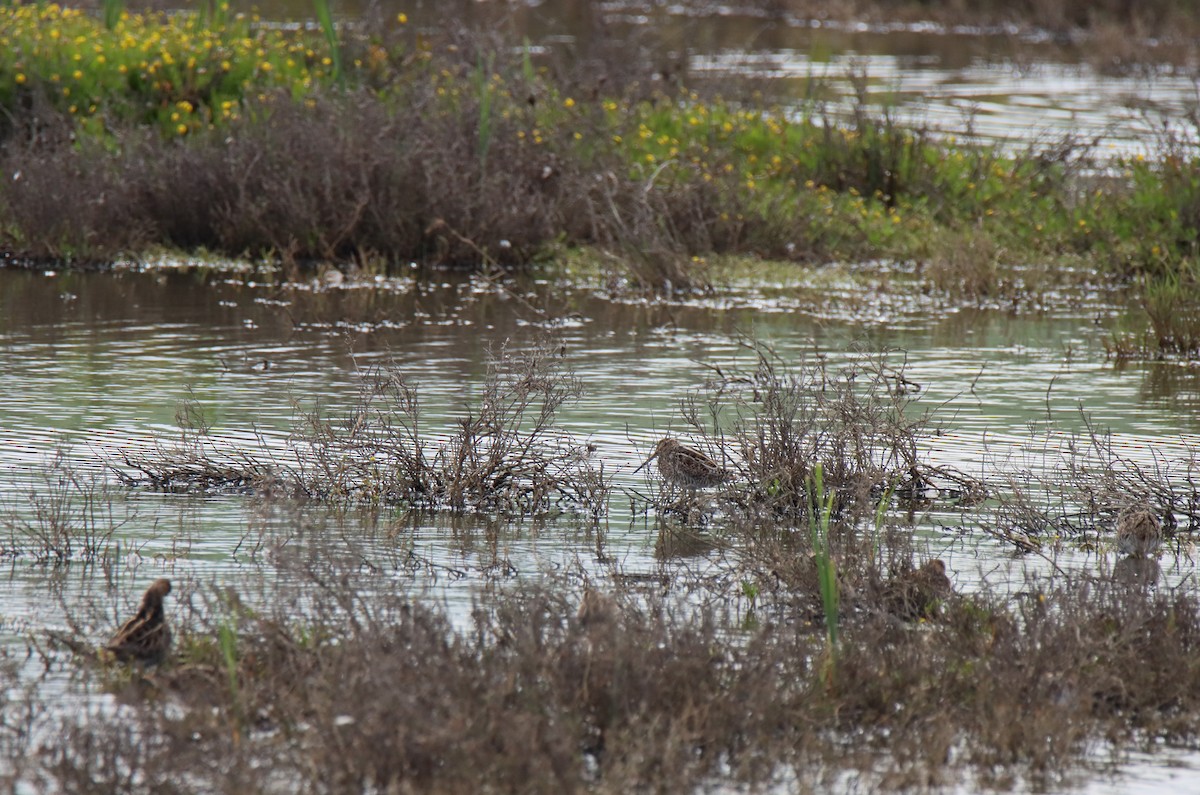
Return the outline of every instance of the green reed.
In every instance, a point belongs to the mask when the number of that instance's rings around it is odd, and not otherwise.
[[[237,656],[238,635],[237,616],[235,610],[231,610],[228,620],[222,621],[218,628],[218,644],[228,680],[231,703],[233,704],[240,722],[241,701],[239,691],[238,663]]]
[[[494,56],[489,55],[486,68],[482,59],[478,60],[475,72],[475,79],[478,93],[479,113],[477,129],[477,152],[480,163],[481,172],[486,170],[487,155],[490,147],[492,132],[492,109],[494,97],[494,89],[491,78],[494,61]]]
[[[199,4],[198,14],[201,28],[209,30],[222,30],[227,26],[229,15],[229,0],[209,0]]]
[[[897,485],[896,481],[892,480],[882,494],[876,508],[873,525],[872,546],[872,560],[878,565],[881,561],[881,543],[882,531],[886,516],[886,512],[891,503]]]
[[[113,30],[120,21],[124,8],[124,4],[123,0],[103,0],[103,5],[102,7],[104,24],[106,29]]]
[[[824,487],[822,466],[818,463],[814,468],[813,476],[809,482],[809,521],[818,574],[819,587],[823,606],[828,640],[830,649],[836,651],[839,635],[839,598],[836,567],[831,555],[830,528],[835,492],[831,489],[827,494]]]
[[[314,0],[314,9],[323,34],[330,49],[333,77],[341,88],[345,89],[345,80],[342,65],[341,51],[336,28],[332,15],[329,0]]]

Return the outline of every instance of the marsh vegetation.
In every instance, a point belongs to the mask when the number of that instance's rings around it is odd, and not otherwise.
[[[577,448],[554,414],[578,386],[555,347],[493,359],[478,404],[465,404],[460,419],[435,428],[419,424],[419,404],[394,373],[364,373],[362,402],[344,419],[305,415],[290,445],[296,464],[262,463],[266,450],[198,459],[194,439],[111,465],[141,471],[136,488],[209,492],[230,487],[271,499],[292,495],[343,505],[393,501],[404,509],[525,516],[546,511],[551,495],[589,518],[604,574],[580,563],[524,578],[502,564],[475,572],[480,589],[466,613],[421,597],[419,560],[341,534],[307,549],[290,536],[250,542],[272,560],[274,576],[249,587],[185,585],[171,616],[176,642],[168,662],[150,669],[98,663],[79,651],[90,627],[111,619],[84,606],[66,608],[77,636],[66,648],[31,639],[46,676],[68,667],[85,687],[115,694],[122,704],[68,713],[46,708],[34,686],[7,706],[27,721],[2,738],[21,761],[5,775],[50,787],[153,790],[183,774],[204,788],[354,790],[399,787],[447,790],[610,791],[641,787],[690,788],[733,783],[754,787],[826,786],[850,769],[883,789],[929,787],[969,779],[986,786],[1055,787],[1131,747],[1194,743],[1200,606],[1191,590],[1161,587],[1157,561],[1068,572],[993,589],[955,589],[942,562],[921,548],[906,517],[920,504],[991,518],[984,524],[1019,553],[1052,557],[1079,544],[1113,548],[1112,507],[1135,498],[1177,521],[1167,541],[1177,556],[1193,520],[1188,483],[1120,456],[1099,433],[1070,446],[1062,467],[1048,454],[1041,467],[982,482],[924,460],[939,417],[913,412],[918,385],[894,357],[852,351],[837,365],[821,355],[791,365],[763,344],[743,340],[742,356],[678,406],[695,440],[720,453],[733,478],[705,490],[615,487],[607,471],[570,452]],[[649,526],[675,542],[661,546],[664,566],[651,575],[627,571],[602,552],[613,499],[641,502]],[[700,555],[705,566],[670,565]]]
[[[862,90],[848,113],[812,97],[797,104],[674,72],[668,80],[651,41],[635,40],[623,49],[596,42],[590,69],[571,68],[570,55],[506,39],[503,25],[489,30],[410,28],[407,17],[367,17],[330,35],[265,25],[220,5],[216,14],[127,14],[111,25],[78,10],[18,5],[5,8],[0,168],[17,177],[0,184],[0,245],[7,261],[38,265],[103,264],[162,248],[281,262],[295,278],[314,262],[376,269],[415,262],[486,270],[524,268],[578,251],[624,289],[672,293],[711,289],[707,260],[723,254],[815,265],[838,261],[910,262],[921,282],[960,301],[1042,302],[1064,287],[1124,291],[1144,307],[1152,333],[1114,342],[1121,355],[1193,355],[1197,203],[1194,112],[1162,118],[1153,154],[1109,158],[1088,141],[1071,138],[1015,150],[908,123],[866,100],[866,76],[851,77]],[[1176,11],[1165,8],[1139,15],[1169,27]],[[1088,19],[1130,22],[1113,9]],[[154,54],[128,47],[129,41],[156,42]],[[48,54],[45,35],[65,42]]]
[[[45,707],[37,689],[12,697],[5,710],[29,722],[1,736],[14,763],[8,780],[37,781],[53,789],[154,790],[183,775],[204,789],[343,791],[397,787],[441,790],[612,791],[643,787],[679,789],[734,783],[755,787],[826,786],[851,769],[880,789],[923,789],[967,778],[985,786],[1057,787],[1070,782],[1098,746],[1117,759],[1124,748],[1195,742],[1200,607],[1192,596],[1091,576],[1027,583],[1021,599],[981,592],[961,595],[923,585],[903,534],[887,532],[883,554],[854,526],[836,521],[830,538],[843,596],[835,647],[823,626],[807,533],[780,532],[772,542],[749,545],[721,564],[728,591],[681,574],[648,586],[592,583],[579,571],[550,576],[542,584],[501,585],[463,621],[434,604],[406,596],[334,561],[284,564],[303,567],[251,599],[254,609],[230,590],[192,592],[172,663],[144,673],[83,666],[83,681],[118,694],[124,706],[67,714]],[[770,580],[747,601],[744,576],[754,569]],[[80,663],[45,648],[46,670]],[[703,592],[699,602],[674,595]]]
[[[1150,155],[1113,154],[1078,136],[1020,147],[910,121],[870,100],[869,74],[851,72],[852,99],[837,104],[814,78],[803,97],[769,93],[754,75],[699,79],[666,33],[645,29],[625,41],[609,27],[573,48],[526,40],[512,17],[447,28],[401,14],[300,26],[269,24],[219,3],[200,13],[126,12],[109,2],[95,12],[48,5],[0,5],[0,191],[0,255],[30,272],[0,272],[0,358],[13,386],[0,412],[0,531],[17,594],[0,651],[0,782],[35,791],[408,791],[784,791],[845,785],[889,791],[961,786],[1055,790],[1119,766],[1130,752],[1198,747],[1200,607],[1190,569],[1200,508],[1188,411],[1200,389],[1185,368],[1148,362],[1197,356],[1197,114],[1188,108],[1160,126]],[[1005,24],[1020,10],[1030,31],[1088,43],[1111,72],[1141,68],[1140,36],[1173,53],[1191,21],[1177,3],[1062,3],[860,4],[852,18]],[[151,582],[169,575],[172,648],[159,664],[122,664],[97,653]],[[666,437],[703,453],[719,476],[693,481],[634,469]],[[1116,524],[1132,507],[1157,521],[1161,548],[1125,557]],[[902,329],[936,307],[945,326],[910,355]],[[728,281],[773,268],[739,311]],[[1019,323],[1070,309],[1071,325],[1053,333]],[[137,274],[139,263],[175,257],[184,264]],[[1003,329],[987,341],[970,337],[996,318]],[[985,307],[951,323],[943,311]]]

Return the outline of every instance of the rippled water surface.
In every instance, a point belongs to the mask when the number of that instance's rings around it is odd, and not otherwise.
[[[28,489],[46,490],[46,470],[56,451],[66,451],[82,474],[110,483],[104,464],[116,462],[120,451],[180,437],[175,413],[189,401],[207,417],[215,443],[283,450],[297,411],[320,404],[333,416],[353,404],[363,374],[375,366],[394,365],[419,385],[426,428],[448,429],[483,383],[490,352],[531,347],[550,334],[587,391],[562,417],[566,428],[591,440],[618,488],[602,533],[576,518],[499,525],[485,520],[409,517],[390,510],[340,510],[239,496],[196,496],[117,491],[109,497],[123,548],[114,574],[118,592],[135,593],[160,574],[184,583],[248,584],[273,575],[272,556],[286,550],[362,557],[387,582],[467,608],[484,572],[517,578],[564,565],[634,574],[705,565],[703,555],[683,561],[656,557],[654,532],[643,517],[632,516],[623,490],[647,488],[633,470],[660,435],[684,431],[678,401],[704,391],[709,366],[751,365],[741,341],[747,334],[772,343],[785,361],[797,364],[819,350],[836,361],[859,349],[886,351],[919,391],[919,406],[935,411],[937,431],[924,451],[927,461],[983,476],[1057,463],[1055,456],[1085,420],[1110,429],[1124,457],[1187,472],[1200,431],[1198,375],[1189,367],[1157,362],[1117,367],[1103,359],[1103,344],[1115,312],[1097,305],[1066,318],[1015,317],[1001,311],[880,312],[865,320],[829,318],[828,311],[745,295],[718,305],[621,303],[533,286],[536,301],[562,320],[550,331],[509,295],[466,280],[348,283],[328,292],[245,285],[240,278],[203,289],[189,273],[50,274],[5,271],[0,273],[0,496],[9,516],[29,511]],[[1013,558],[1010,549],[974,531],[971,512],[918,514],[913,530],[929,553],[947,560],[957,587],[1021,587],[1026,571],[1049,571],[1043,558]],[[96,576],[61,578],[19,556],[10,564],[1,631],[12,641],[34,627],[62,625],[64,603],[90,594],[119,610],[121,602]],[[1112,556],[1067,550],[1057,557],[1058,566],[1107,570]],[[1191,588],[1191,558],[1172,554],[1163,558],[1165,582]]]
[[[793,366],[820,355],[837,364],[865,351],[884,352],[891,367],[903,367],[921,409],[934,412],[936,430],[921,451],[925,461],[1001,482],[1007,473],[1055,469],[1088,426],[1109,431],[1121,457],[1164,471],[1174,484],[1189,482],[1200,441],[1200,372],[1188,365],[1157,362],[1117,365],[1104,359],[1104,342],[1120,322],[1121,311],[1085,300],[1052,318],[993,310],[943,310],[922,296],[893,296],[805,275],[686,304],[607,301],[586,292],[530,283],[525,299],[464,278],[349,280],[333,289],[282,288],[186,270],[105,274],[0,271],[0,510],[10,526],[0,528],[0,546],[11,552],[11,523],[31,518],[31,493],[54,493],[56,454],[65,453],[80,481],[97,492],[101,523],[117,524],[121,553],[106,571],[73,567],[65,574],[9,554],[8,586],[0,597],[0,642],[19,643],[35,628],[64,625],[65,606],[92,599],[115,618],[154,576],[169,576],[183,588],[222,582],[245,588],[279,575],[279,555],[344,556],[370,574],[375,588],[405,588],[445,602],[463,616],[485,580],[529,577],[571,565],[603,576],[709,566],[703,553],[684,559],[662,556],[651,520],[631,512],[629,493],[651,487],[634,469],[663,434],[685,432],[679,401],[704,393],[711,367],[752,366],[744,340],[768,341]],[[285,452],[298,415],[317,406],[333,417],[353,406],[364,375],[381,366],[397,366],[420,390],[423,424],[434,438],[448,431],[480,392],[491,358],[503,350],[527,350],[550,338],[586,390],[559,418],[566,429],[590,440],[616,486],[607,519],[599,529],[576,517],[508,523],[476,518],[413,516],[391,509],[341,509],[237,495],[162,494],[116,488],[111,468],[124,450],[145,450],[180,438],[178,415],[189,404],[211,425],[211,445]],[[858,74],[870,100],[895,105],[898,117],[1022,146],[1077,135],[1117,154],[1152,151],[1165,117],[1176,123],[1197,98],[1193,80],[1176,74],[1105,76],[1070,46],[993,31],[833,26],[733,9],[694,15],[675,8],[606,3],[606,33],[633,37],[652,26],[677,48],[662,54],[701,81],[751,77],[800,111],[811,97],[845,108],[854,90],[848,75]],[[1112,552],[1065,549],[1053,558],[1020,557],[979,530],[982,513],[930,509],[910,519],[925,552],[945,559],[957,588],[1021,589],[1027,575],[1065,569],[1106,573],[1113,564]],[[1200,758],[1166,751],[1129,757],[1117,776],[1086,780],[1084,792],[1173,792],[1200,788]],[[511,12],[533,41],[587,50],[596,16],[528,5]],[[1190,548],[1176,548],[1163,557],[1164,587],[1195,588]],[[414,4],[413,25],[432,24],[427,6]],[[552,324],[530,310],[525,301],[548,310]]]

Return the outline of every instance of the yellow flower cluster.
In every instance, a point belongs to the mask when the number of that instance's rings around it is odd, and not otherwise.
[[[144,122],[156,122],[172,134],[179,135],[236,118],[245,96],[279,90],[298,96],[329,75],[329,60],[320,43],[304,31],[264,25],[256,17],[230,13],[227,2],[221,2],[211,14],[123,14],[109,27],[97,16],[55,4],[17,4],[0,6],[0,103],[11,108],[15,91],[38,87],[70,113],[85,118],[109,115]]]

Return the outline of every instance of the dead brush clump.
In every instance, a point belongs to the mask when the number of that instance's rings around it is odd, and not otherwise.
[[[710,251],[719,197],[697,184],[669,185],[651,175],[631,175],[616,153],[602,148],[586,158],[549,139],[536,146],[521,136],[537,124],[530,109],[517,105],[502,114],[480,106],[485,100],[465,98],[453,109],[438,101],[434,85],[417,80],[393,97],[384,98],[365,89],[312,97],[311,107],[269,94],[228,129],[195,135],[183,142],[163,142],[155,132],[131,128],[116,131],[120,147],[39,137],[0,144],[0,170],[20,177],[0,183],[0,208],[12,224],[0,244],[15,256],[47,261],[111,260],[156,245],[235,257],[256,256],[281,261],[295,278],[303,262],[371,260],[471,268],[525,266],[562,242],[597,245],[614,256],[614,272],[640,290],[688,293],[706,289],[707,279],[693,253]],[[70,225],[58,209],[67,204],[73,207]],[[466,82],[462,63],[446,67]]]
[[[824,485],[837,494],[836,510],[853,508],[861,515],[873,514],[879,501],[894,495],[911,498],[919,495],[949,497],[980,487],[961,474],[933,468],[919,460],[918,443],[931,418],[916,407],[920,385],[907,378],[902,365],[896,368],[887,353],[852,353],[843,364],[817,352],[791,365],[766,345],[747,340],[743,345],[755,359],[752,368],[713,369],[706,407],[693,400],[684,406],[684,419],[697,434],[707,435],[706,413],[714,426],[725,425],[720,442],[738,453],[741,461],[731,464],[738,476],[721,494],[736,515],[785,517],[809,519],[815,470],[819,464]]]
[[[464,99],[461,107],[438,107],[433,84],[416,79],[403,91],[387,99],[366,89],[313,96],[308,106],[271,94],[247,107],[243,120],[219,131],[199,133],[185,141],[164,141],[153,131],[131,127],[112,130],[119,147],[98,141],[76,145],[70,137],[69,120],[56,121],[68,135],[15,137],[0,143],[0,168],[19,177],[0,186],[0,207],[11,222],[3,246],[22,256],[55,261],[83,257],[109,260],[152,244],[233,256],[269,256],[290,265],[312,260],[348,261],[370,253],[394,261],[479,266],[482,256],[505,265],[527,262],[539,248],[575,225],[563,214],[576,204],[563,189],[582,183],[563,173],[574,168],[573,160],[556,155],[551,146],[523,145],[516,132],[536,123],[515,114],[488,114],[487,155],[482,154],[479,101]],[[63,225],[62,206],[72,206],[72,224]]]
[[[0,182],[0,217],[4,217],[6,229],[0,237],[0,248],[14,256],[77,265],[109,263],[123,251],[134,250],[153,242],[154,236],[129,193],[121,189],[122,169],[98,141],[75,141],[72,129],[74,121],[46,108],[38,108],[26,122],[25,134],[0,140],[0,171],[10,177]]]
[[[582,395],[582,385],[565,370],[558,354],[547,348],[524,354],[504,355],[492,361],[477,405],[469,405],[449,436],[434,444],[422,426],[416,387],[396,372],[380,372],[367,380],[358,405],[347,419],[334,424],[315,412],[308,416],[294,443],[302,463],[299,478],[307,495],[323,499],[358,499],[462,510],[499,511],[510,514],[530,514],[551,510],[558,501],[577,506],[599,517],[607,500],[602,473],[592,469],[589,449],[553,424],[559,408]]]
[[[807,622],[786,615],[736,631],[718,599],[687,607],[626,592],[581,591],[567,580],[512,588],[456,623],[440,603],[430,606],[350,575],[312,575],[303,589],[275,595],[265,610],[247,610],[227,593],[185,628],[175,661],[134,683],[122,711],[43,712],[27,775],[72,791],[112,791],[128,784],[127,771],[137,770],[140,790],[155,791],[181,779],[204,791],[409,791],[476,792],[687,791],[706,786],[765,787],[787,781],[818,785],[851,771],[887,789],[976,780],[987,784],[1026,779],[1035,788],[1058,785],[1097,760],[1093,748],[1195,741],[1200,707],[1200,606],[1193,595],[1138,591],[1105,581],[1030,582],[1027,597],[1010,604],[986,594],[952,599],[939,618],[916,626],[868,611],[846,627],[834,652]]]
[[[198,435],[181,443],[171,445],[159,444],[150,450],[128,450],[120,452],[120,460],[124,468],[109,464],[116,475],[125,485],[173,493],[246,494],[273,494],[287,492],[288,486],[279,476],[286,477],[270,448],[260,439],[259,450],[233,449],[217,449],[207,444],[207,440]]]
[[[115,497],[94,472],[90,475],[76,468],[61,451],[53,459],[37,481],[24,490],[24,499],[0,506],[0,526],[7,536],[0,545],[0,558],[24,558],[41,565],[59,567],[75,563],[88,565],[108,562],[115,551],[114,534],[133,518],[133,510],[127,506],[122,510],[117,507]]]
[[[557,352],[545,347],[522,353],[505,352],[494,358],[477,401],[467,403],[451,427],[439,427],[434,434],[423,422],[417,386],[395,369],[381,369],[365,377],[357,404],[344,417],[330,418],[318,407],[302,413],[289,442],[292,455],[286,456],[263,443],[258,451],[216,452],[202,440],[153,450],[121,453],[123,467],[140,475],[125,477],[130,484],[156,488],[209,490],[215,487],[283,494],[334,503],[380,503],[456,511],[497,512],[508,515],[532,515],[567,509],[601,517],[607,503],[608,486],[601,468],[593,468],[589,447],[555,425],[558,410],[581,395],[582,386],[565,368]]]
[[[1129,507],[1147,507],[1162,523],[1166,543],[1182,538],[1200,524],[1200,507],[1196,490],[1195,451],[1187,448],[1155,450],[1135,443],[1131,444],[1094,425],[1087,415],[1081,416],[1084,431],[1063,438],[1053,437],[1043,440],[1045,447],[1034,460],[1006,474],[1003,485],[996,476],[990,518],[981,525],[984,531],[1023,553],[1051,550],[1064,543],[1110,551],[1114,546],[1116,518],[1122,509]]]
[[[517,133],[523,119],[496,117],[489,122],[485,157],[479,128],[481,110],[469,101],[456,109],[435,108],[434,86],[415,82],[390,102],[366,90],[317,97],[310,108],[275,97],[229,132],[163,152],[161,143],[146,139],[143,157],[133,150],[128,158],[144,161],[145,174],[138,182],[144,215],[153,219],[160,235],[179,247],[205,245],[223,253],[273,253],[290,262],[318,259],[344,261],[368,252],[396,261],[479,266],[482,256],[506,265],[526,261],[543,242],[554,238],[562,230],[561,160],[551,150],[523,148]],[[254,121],[252,115],[269,116],[270,125]]]

